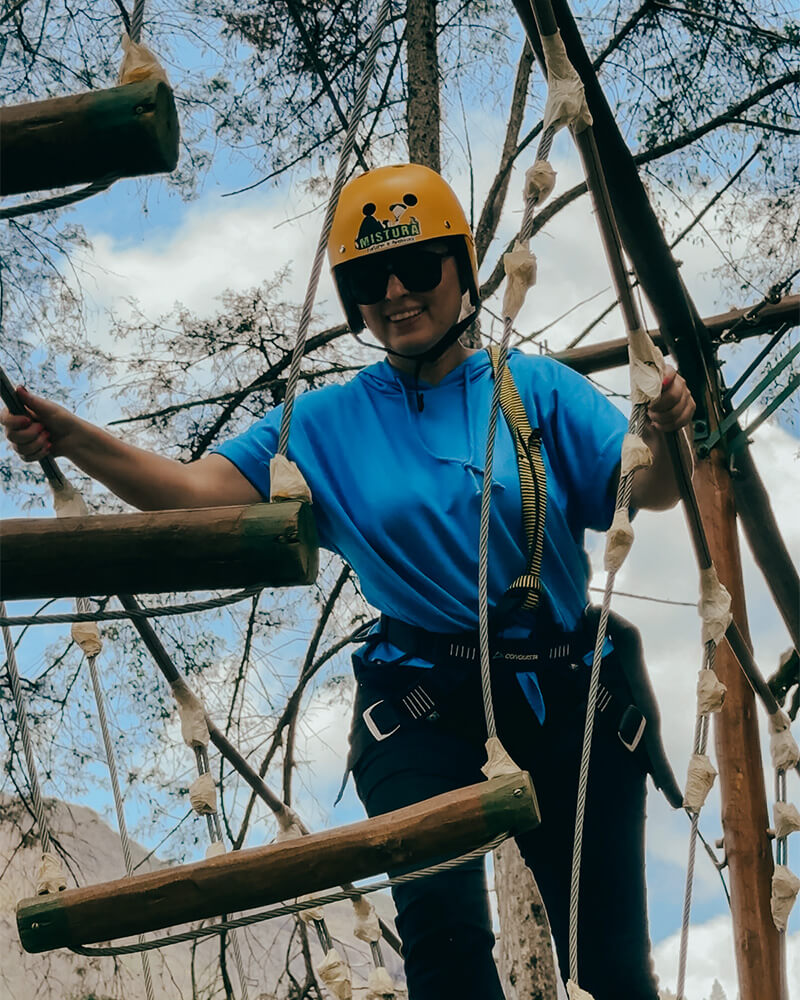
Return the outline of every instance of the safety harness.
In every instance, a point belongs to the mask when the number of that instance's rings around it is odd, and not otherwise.
[[[405,725],[422,721],[436,722],[445,710],[454,686],[465,679],[464,665],[479,662],[479,632],[433,633],[385,615],[361,628],[356,639],[366,640],[373,646],[385,642],[403,651],[408,658],[418,657],[436,664],[436,671],[399,691],[390,693],[366,706],[361,713],[366,730],[375,741],[383,741]],[[523,524],[528,547],[526,570],[511,583],[496,610],[497,621],[506,620],[510,611],[539,609],[541,588],[540,582],[547,497],[546,472],[542,455],[540,430],[532,427],[508,366],[504,367],[500,390],[500,404],[514,442],[519,472]],[[584,655],[591,645],[581,632],[563,633],[550,627],[544,640],[533,649],[530,639],[494,638],[493,658],[499,668],[519,673],[558,666],[582,672]],[[597,711],[612,724],[624,746],[632,752],[639,745],[647,722],[639,709],[614,695],[601,683]],[[496,376],[500,351],[494,346],[487,350]],[[385,669],[383,662],[369,658],[369,668]]]
[[[500,404],[514,441],[519,471],[523,523],[528,547],[527,569],[510,584],[499,606],[503,610],[512,603],[526,610],[538,608],[541,584],[540,580],[547,498],[546,472],[541,452],[541,430],[531,428],[526,411],[507,364],[503,371],[500,389]],[[496,378],[500,350],[492,345],[488,352]]]

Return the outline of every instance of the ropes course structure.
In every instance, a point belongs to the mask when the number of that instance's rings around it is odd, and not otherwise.
[[[37,899],[21,902],[17,921],[23,946],[32,953],[65,946],[83,955],[117,955],[141,951],[147,996],[154,996],[147,951],[225,932],[291,913],[313,926],[325,955],[318,975],[336,997],[349,996],[350,972],[332,942],[321,907],[350,898],[356,914],[355,935],[369,944],[374,962],[368,985],[371,997],[395,996],[379,945],[382,934],[397,945],[364,896],[411,878],[427,877],[493,850],[504,839],[537,825],[535,790],[499,744],[491,695],[488,570],[493,455],[498,413],[514,407],[505,376],[514,320],[535,280],[536,262],[529,248],[535,210],[553,190],[555,176],[547,161],[557,130],[569,127],[581,156],[627,332],[633,404],[605,560],[606,579],[592,664],[581,761],[571,883],[568,993],[571,1000],[592,1000],[581,986],[578,926],[583,822],[604,645],[615,577],[634,541],[629,517],[634,473],[653,459],[641,437],[648,405],[661,392],[663,355],[649,337],[631,288],[616,211],[593,121],[595,106],[562,37],[568,11],[558,0],[514,0],[525,30],[546,71],[549,95],[536,161],[526,175],[524,215],[514,249],[507,256],[502,340],[492,359],[496,375],[489,417],[479,540],[479,623],[481,678],[487,733],[487,782],[352,827],[315,834],[278,798],[219,730],[166,653],[148,619],[209,609],[256,595],[263,586],[312,582],[317,570],[308,488],[287,454],[293,404],[324,255],[338,198],[346,179],[382,33],[391,15],[391,0],[383,0],[375,22],[311,270],[289,373],[278,451],[270,466],[270,501],[263,512],[248,512],[247,538],[258,519],[268,546],[295,547],[293,560],[282,556],[285,579],[250,578],[240,561],[233,573],[240,591],[227,597],[173,607],[145,609],[129,594],[118,596],[124,611],[92,611],[86,598],[96,590],[96,565],[87,569],[93,591],[55,580],[44,592],[41,581],[24,579],[27,533],[41,541],[42,524],[12,525],[10,563],[20,568],[9,576],[8,599],[69,594],[76,597],[75,615],[10,616],[0,603],[0,617],[19,728],[43,850]],[[70,890],[51,847],[10,626],[68,622],[88,664],[108,764],[127,877],[111,884]],[[128,617],[169,683],[179,707],[183,739],[193,751],[198,775],[189,792],[194,811],[206,818],[209,846],[205,861],[160,872],[134,875],[116,764],[96,662],[102,645],[96,623]],[[800,752],[789,731],[789,721],[757,666],[717,570],[682,443],[669,442],[700,573],[703,652],[692,758],[683,805],[691,822],[677,995],[683,1000],[699,815],[714,776],[707,753],[710,714],[720,711],[726,691],[713,670],[723,638],[769,716],[776,795],[776,865],[772,885],[772,917],[781,934],[800,882],[788,869],[787,836],[800,827],[800,815],[787,802],[787,772],[799,768]],[[273,813],[280,829],[276,845],[226,854],[208,753],[211,741]],[[53,493],[57,516],[71,518],[76,538],[103,531],[102,517],[89,517],[85,504],[50,458],[41,464]],[[716,396],[706,357],[691,361],[696,388],[704,391],[704,418],[712,426]],[[152,939],[143,935],[180,922],[221,916],[210,926]],[[705,440],[706,456],[718,442],[742,434],[732,413]],[[541,550],[517,585],[537,601]],[[14,413],[23,409],[4,374],[0,382],[4,402]],[[355,887],[353,881],[409,867],[415,871]],[[231,939],[243,998],[247,997],[246,979],[235,935]],[[130,27],[131,40],[139,42],[143,4],[137,1]],[[174,589],[210,589],[235,583],[217,578]],[[137,943],[91,948],[96,941],[139,935]],[[112,535],[124,531],[123,516],[112,515],[106,523]],[[688,354],[685,338],[672,344],[679,361]],[[344,872],[350,877],[339,892],[326,892]],[[159,529],[160,515],[133,515]],[[136,579],[135,593],[161,592]],[[105,176],[80,195],[109,187]],[[229,913],[258,907],[261,912],[230,918]],[[57,207],[53,199],[38,203],[38,209]],[[230,537],[230,522],[216,531]],[[268,561],[260,550],[252,562]],[[426,864],[447,854],[452,860]],[[687,295],[682,308],[693,312]],[[535,471],[528,489],[536,490]]]
[[[566,3],[543,0],[514,0],[530,42],[550,75],[554,40],[558,38],[562,54],[580,97],[570,125],[583,165],[628,334],[633,410],[623,456],[615,517],[607,541],[605,563],[607,579],[590,683],[574,848],[570,918],[570,1000],[585,1000],[589,995],[580,988],[577,931],[580,877],[581,827],[605,622],[615,575],[634,539],[628,520],[629,473],[647,458],[636,439],[646,401],[656,397],[663,367],[661,356],[643,329],[623,258],[622,243],[592,122],[598,118],[606,135],[616,129],[582,47]],[[774,943],[785,930],[788,913],[800,888],[800,880],[786,868],[786,835],[800,826],[798,811],[786,803],[786,774],[800,764],[800,751],[789,731],[789,720],[758,670],[746,640],[731,610],[731,597],[719,580],[692,483],[692,476],[676,439],[669,442],[701,578],[700,612],[703,623],[704,658],[698,684],[698,715],[684,801],[691,825],[677,987],[677,998],[684,1000],[689,922],[699,813],[716,774],[706,755],[709,715],[721,709],[726,688],[713,673],[718,646],[724,636],[742,672],[768,712],[776,792],[776,865],[772,880],[771,910],[775,928]],[[762,969],[754,976],[740,971],[740,981],[753,990],[742,996],[786,996],[785,961],[764,955]],[[572,68],[560,38],[562,29],[574,53],[582,55],[581,76]],[[782,609],[792,638],[797,645],[796,596],[793,609],[789,602]],[[705,387],[698,383],[698,360],[692,359],[694,397],[706,401]],[[640,278],[657,309],[659,303],[652,283],[640,271]],[[688,355],[684,343],[670,345],[679,362]],[[709,435],[699,455],[708,455],[715,438]],[[797,583],[797,573],[790,567],[785,577]],[[678,304],[689,300],[682,287]],[[720,434],[724,436],[726,422],[720,420]],[[638,271],[640,262],[628,245]],[[507,328],[514,318],[505,311]],[[582,100],[585,83],[589,104]],[[617,204],[624,202],[618,187]],[[628,221],[628,235],[635,231]],[[706,369],[706,383],[713,384]]]
[[[107,885],[68,890],[57,858],[51,852],[22,689],[4,602],[0,614],[17,714],[44,849],[36,899],[20,902],[16,919],[23,946],[32,953],[67,946],[86,954],[114,955],[141,951],[148,1000],[154,996],[147,951],[206,935],[229,933],[239,926],[291,913],[314,926],[325,956],[316,972],[335,997],[350,997],[351,972],[333,945],[321,908],[325,902],[350,898],[356,915],[355,935],[369,944],[374,964],[367,986],[369,997],[394,997],[394,986],[384,966],[379,942],[384,932],[395,948],[398,944],[364,897],[367,892],[449,869],[493,849],[498,843],[539,823],[531,779],[512,764],[488,774],[489,781],[353,827],[312,836],[297,815],[276,797],[209,719],[205,709],[170,660],[143,611],[131,595],[118,597],[168,682],[179,707],[183,739],[194,752],[198,775],[188,792],[194,810],[206,818],[210,843],[206,861],[158,874],[133,875],[130,846],[102,689],[95,664],[102,645],[96,621],[103,613],[90,613],[86,597],[78,597],[71,633],[88,660],[113,790],[127,877]],[[270,512],[297,523],[294,531],[268,523],[269,543],[279,545],[286,565],[286,548],[299,541],[300,566],[292,566],[281,582],[308,583],[317,575],[314,539],[298,525],[312,498],[302,476],[286,455],[293,402],[319,278],[338,197],[343,186],[374,67],[378,45],[390,14],[391,0],[383,0],[375,22],[314,261],[299,326],[288,384],[278,452],[270,464]],[[226,856],[207,748],[212,740],[272,811],[279,827],[276,844]],[[68,517],[77,552],[99,522],[50,458],[41,463],[52,491],[57,517]],[[348,881],[337,894],[305,899],[238,920],[224,919],[232,911],[275,903],[289,895],[305,896],[335,884],[342,869],[361,879],[383,871],[410,868],[414,871],[358,890]],[[146,941],[144,933],[188,920],[223,916],[217,927]],[[28,524],[21,528],[5,577],[19,581],[20,571],[9,573],[15,559],[18,570],[28,562],[25,534],[41,537],[42,526]],[[0,380],[3,399],[12,413],[25,412],[4,372]],[[86,944],[138,934],[137,943],[95,950]],[[42,596],[42,581],[28,580],[9,596]],[[247,984],[235,935],[232,941],[242,997],[247,998]],[[126,532],[119,516],[108,516],[106,526],[115,538]],[[73,573],[69,581],[50,581],[49,589],[76,591]],[[420,867],[424,859],[445,857],[453,860]],[[216,527],[217,535],[230,539],[229,525]],[[184,530],[177,543],[184,550],[188,539]],[[168,524],[163,538],[168,538],[175,527]],[[154,590],[165,589],[163,575]],[[58,524],[53,538],[64,537]],[[200,526],[207,541],[208,523]]]

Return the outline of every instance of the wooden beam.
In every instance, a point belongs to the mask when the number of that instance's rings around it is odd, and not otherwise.
[[[725,855],[730,873],[731,906],[739,985],[741,1000],[758,1000],[766,997],[782,999],[780,938],[771,917],[770,898],[773,858],[767,831],[769,823],[754,694],[729,646],[723,642],[716,651],[715,671],[728,690],[722,710],[714,716],[715,738],[720,780]],[[721,581],[731,595],[733,616],[748,643],[746,611],[733,492],[724,454],[716,448],[709,458],[697,463],[694,482],[712,557]]]
[[[172,171],[178,162],[179,126],[173,93],[163,81],[148,80],[107,89],[20,105],[0,108],[0,196],[93,182],[109,175],[128,177]]]
[[[0,595],[4,600],[134,593],[155,593],[257,586],[277,587],[312,583],[318,570],[316,530],[311,506],[297,500],[266,504],[80,517],[10,519],[0,523]]]
[[[293,840],[246,850],[192,864],[22,901],[17,908],[17,925],[24,950],[35,953],[56,948],[111,940],[183,923],[274,904],[305,894],[323,891],[339,885],[345,879],[354,881],[386,872],[397,873],[410,871],[481,848],[503,833],[516,835],[536,827],[540,819],[530,775],[521,772],[463,788],[365,821]]]
[[[781,535],[772,508],[768,494],[755,465],[749,445],[734,455],[735,471],[733,487],[737,511],[749,546],[756,562],[764,577],[796,650],[800,651],[800,577]]]
[[[551,357],[583,374],[590,374],[628,365],[627,338],[622,337],[599,343],[553,353]],[[800,295],[785,296],[780,302],[766,306],[752,323],[740,327],[735,336],[738,341],[770,333],[782,324],[800,325]],[[747,308],[732,310],[703,319],[702,323],[715,343],[719,341],[723,333],[751,311]],[[667,344],[659,330],[649,330],[650,335],[663,354],[670,353]]]

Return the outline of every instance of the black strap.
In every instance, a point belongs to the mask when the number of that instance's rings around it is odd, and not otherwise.
[[[411,657],[419,657],[437,665],[475,663],[480,662],[478,632],[434,633],[387,616],[382,616],[377,630],[368,635],[372,643],[386,641]],[[585,643],[580,633],[567,633],[552,631],[534,645],[530,638],[510,639],[494,636],[490,638],[490,647],[494,656],[516,666],[521,670],[528,666],[532,669],[548,664],[565,663],[575,660],[585,652]],[[371,663],[380,666],[379,662],[371,658]]]
[[[409,687],[401,694],[388,694],[374,701],[363,710],[362,717],[368,732],[379,743],[410,724],[437,721],[453,693],[435,682],[442,677],[432,676]],[[646,721],[642,712],[634,704],[627,704],[599,682],[596,713],[615,730],[619,739],[630,752],[635,751],[645,731]],[[513,659],[513,655],[498,651],[497,655],[503,657],[505,665],[516,673],[525,672],[527,665]],[[550,659],[561,650],[557,647],[541,651],[538,655],[539,660]]]

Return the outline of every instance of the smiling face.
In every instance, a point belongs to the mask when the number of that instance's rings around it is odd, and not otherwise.
[[[390,271],[384,296],[375,303],[360,306],[364,322],[376,338],[386,347],[403,355],[413,356],[421,354],[434,347],[459,319],[462,299],[462,289],[455,257],[447,254],[448,247],[444,242],[441,246],[434,244],[428,248],[441,251],[441,279],[435,287],[423,292],[409,290],[395,273]]]

